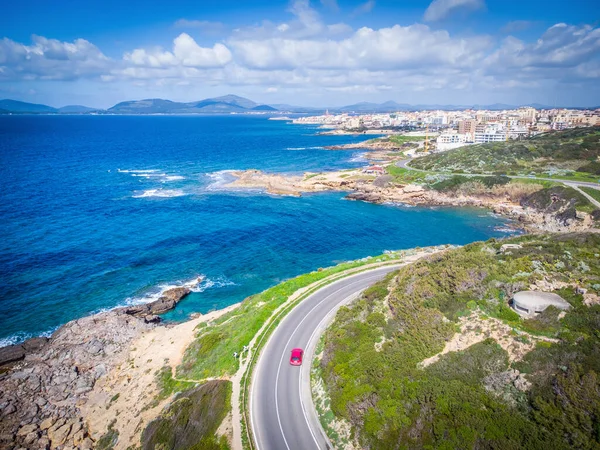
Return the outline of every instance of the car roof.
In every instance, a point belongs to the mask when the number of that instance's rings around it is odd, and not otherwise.
[[[300,348],[294,348],[293,350],[292,348],[292,353],[294,354],[303,353],[303,350]]]

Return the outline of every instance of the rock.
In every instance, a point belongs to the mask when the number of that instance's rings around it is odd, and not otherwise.
[[[145,324],[146,323],[158,323],[162,320],[161,319],[159,316],[155,315],[148,315],[144,317]]]
[[[527,380],[523,374],[519,374],[519,375],[513,382],[514,385],[518,390],[523,392],[529,390],[532,384]]]
[[[5,434],[0,434],[0,442],[3,442],[14,443],[15,435],[12,433],[3,433]]]
[[[42,337],[33,338],[16,345],[12,345],[0,348],[0,366],[6,364],[22,360],[27,354],[35,352],[42,349],[48,343],[48,338]]]
[[[100,364],[96,366],[94,370],[94,378],[98,379],[99,378],[105,375],[106,375],[107,371],[106,365],[104,364]]]
[[[83,441],[79,446],[80,449],[83,450],[92,450],[94,446],[94,442],[88,437],[83,440]]]
[[[69,435],[71,430],[72,425],[71,423],[67,423],[57,429],[51,428],[48,431],[48,436],[51,442],[53,447],[61,445],[65,442]]]
[[[8,405],[1,409],[1,412],[0,410],[2,417],[7,416],[16,412],[16,407],[13,403],[9,403]]]
[[[21,343],[16,345],[12,345],[0,348],[0,366],[3,365],[21,360],[25,357],[25,351]]]
[[[85,440],[86,436],[84,430],[81,429],[75,432],[72,432],[73,438],[72,436],[73,443],[76,447],[77,446]]]
[[[32,444],[37,441],[39,437],[39,433],[37,432],[32,432],[25,436],[24,442],[28,447]]]
[[[118,310],[130,315],[141,317],[151,316],[164,313],[174,308],[178,302],[190,293],[191,289],[187,287],[177,287],[164,291],[159,299],[150,303],[122,308]]]
[[[54,417],[49,417],[45,419],[40,423],[40,429],[42,430],[46,430],[52,427],[56,422],[56,418]]]
[[[35,337],[25,341],[21,344],[26,353],[30,353],[38,351],[45,347],[49,340],[49,338],[45,337]]]
[[[17,436],[25,436],[37,430],[37,424],[32,424],[28,425],[25,425],[20,428],[17,433]]]
[[[44,437],[38,439],[36,443],[37,448],[43,450],[48,450],[50,447],[50,442],[48,438]]]

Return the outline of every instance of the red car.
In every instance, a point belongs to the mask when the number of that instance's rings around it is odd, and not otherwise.
[[[291,365],[300,366],[302,363],[303,354],[303,350],[299,348],[293,348],[291,352],[290,363]]]

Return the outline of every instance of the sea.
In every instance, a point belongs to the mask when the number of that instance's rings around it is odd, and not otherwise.
[[[189,284],[194,291],[164,318],[171,321],[185,320],[194,312],[204,313],[231,305],[291,277],[323,267],[392,250],[441,244],[463,244],[513,233],[505,220],[479,209],[410,207],[399,205],[380,205],[344,200],[345,193],[334,192],[305,195],[300,198],[273,196],[257,190],[232,190],[225,186],[231,179],[230,170],[252,169],[297,174],[307,171],[327,171],[365,166],[366,162],[361,151],[327,151],[323,146],[363,141],[365,136],[322,136],[315,125],[295,125],[261,116],[75,116],[0,115],[0,347],[38,335],[47,335],[71,320],[119,306],[152,301],[167,287]]]

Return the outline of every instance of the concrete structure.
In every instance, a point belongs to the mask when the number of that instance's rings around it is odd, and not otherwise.
[[[556,294],[543,292],[531,291],[522,291],[515,294],[513,298],[513,309],[520,315],[526,318],[530,318],[542,312],[550,306],[553,306],[562,310],[568,310],[571,306],[569,303]]]
[[[444,132],[438,136],[436,142],[438,151],[443,151],[461,147],[471,142],[469,135],[465,134],[461,134],[454,132]]]

